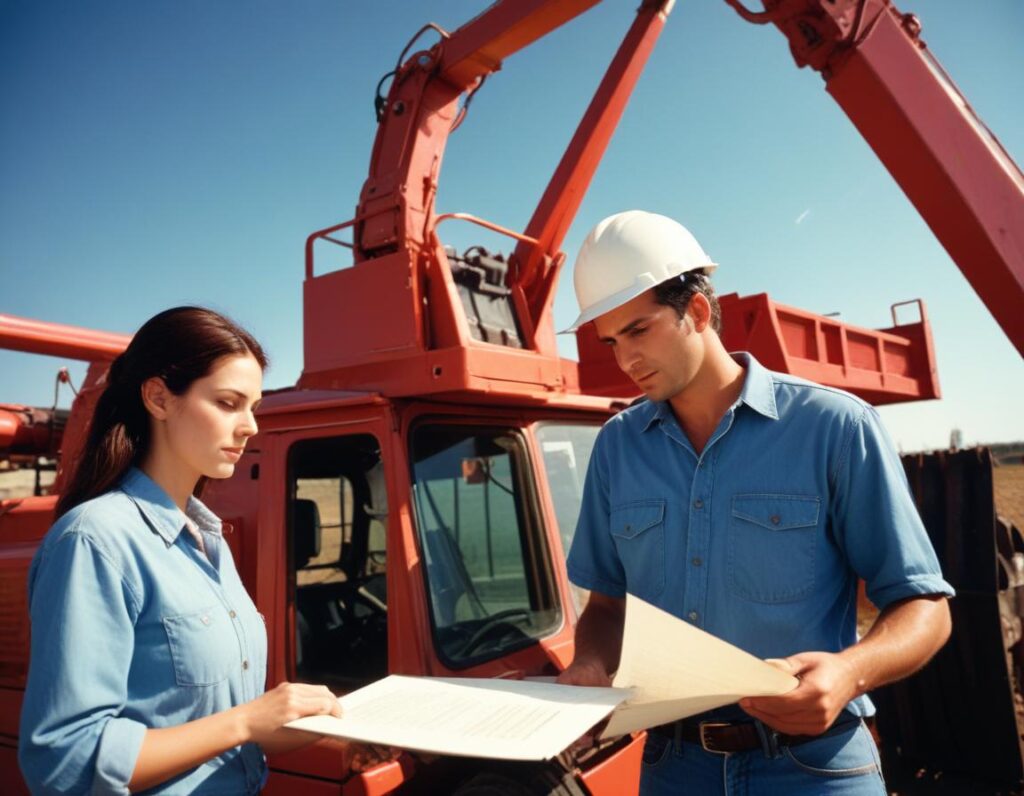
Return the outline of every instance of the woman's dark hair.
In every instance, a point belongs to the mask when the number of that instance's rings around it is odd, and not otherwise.
[[[680,318],[683,317],[690,301],[696,293],[702,293],[708,300],[711,308],[710,325],[715,332],[720,335],[722,323],[720,306],[709,278],[701,271],[690,271],[678,277],[674,277],[659,284],[654,287],[656,303],[673,307]]]
[[[149,319],[136,333],[125,350],[112,363],[107,374],[107,385],[97,402],[83,451],[57,504],[56,516],[60,517],[75,506],[108,491],[116,485],[131,466],[140,463],[148,451],[150,440],[150,417],[142,401],[142,385],[151,378],[159,376],[174,395],[183,395],[196,380],[208,375],[216,361],[225,356],[251,354],[265,371],[268,361],[261,346],[248,332],[226,317],[206,308],[183,306],[166,310]]]

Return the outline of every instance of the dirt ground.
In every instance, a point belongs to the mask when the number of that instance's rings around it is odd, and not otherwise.
[[[1024,463],[1013,465],[1004,465],[994,468],[993,475],[997,513],[1024,531]]]
[[[1024,531],[1024,463],[1015,465],[1004,465],[993,468],[993,478],[997,514],[1010,521]],[[870,628],[878,614],[877,609],[861,595],[858,605],[858,631],[862,637]]]
[[[33,470],[24,469],[20,470],[0,470],[0,499],[5,499],[19,497],[24,497],[32,495],[35,481],[35,474]],[[52,472],[43,472],[41,481],[44,487],[52,484],[56,474]]]

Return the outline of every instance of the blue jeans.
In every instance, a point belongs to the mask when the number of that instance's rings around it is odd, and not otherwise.
[[[707,794],[715,796],[813,796],[839,794],[854,796],[885,796],[886,792],[876,746],[863,722],[855,719],[847,728],[834,729],[826,736],[791,747],[777,746],[771,739],[770,731],[764,733],[765,748],[730,754],[707,753],[700,745],[683,741],[678,743],[665,736],[649,733],[643,756],[640,790],[641,796],[664,796],[680,794]]]

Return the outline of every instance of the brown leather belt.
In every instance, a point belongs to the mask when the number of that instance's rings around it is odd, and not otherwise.
[[[652,728],[647,731],[673,740],[677,739],[699,745],[707,752],[726,754],[762,748],[762,740],[754,721],[734,722],[694,721],[685,719],[680,721]],[[776,743],[780,746],[794,746],[826,736],[849,725],[849,721],[841,721],[819,736],[775,734]]]

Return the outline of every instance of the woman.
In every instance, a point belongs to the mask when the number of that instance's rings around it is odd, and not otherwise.
[[[266,357],[254,337],[218,313],[197,307],[180,307],[157,314],[143,326],[110,368],[107,387],[98,400],[85,450],[57,506],[57,519],[36,554],[28,574],[32,627],[31,660],[21,720],[19,762],[29,786],[36,793],[125,793],[150,789],[157,793],[251,794],[259,790],[267,776],[264,752],[287,751],[316,738],[281,726],[290,720],[312,714],[341,714],[338,702],[325,686],[283,683],[265,694],[266,634],[264,623],[240,581],[218,519],[192,495],[201,479],[231,477],[248,439],[258,431],[253,413],[259,403]]]

